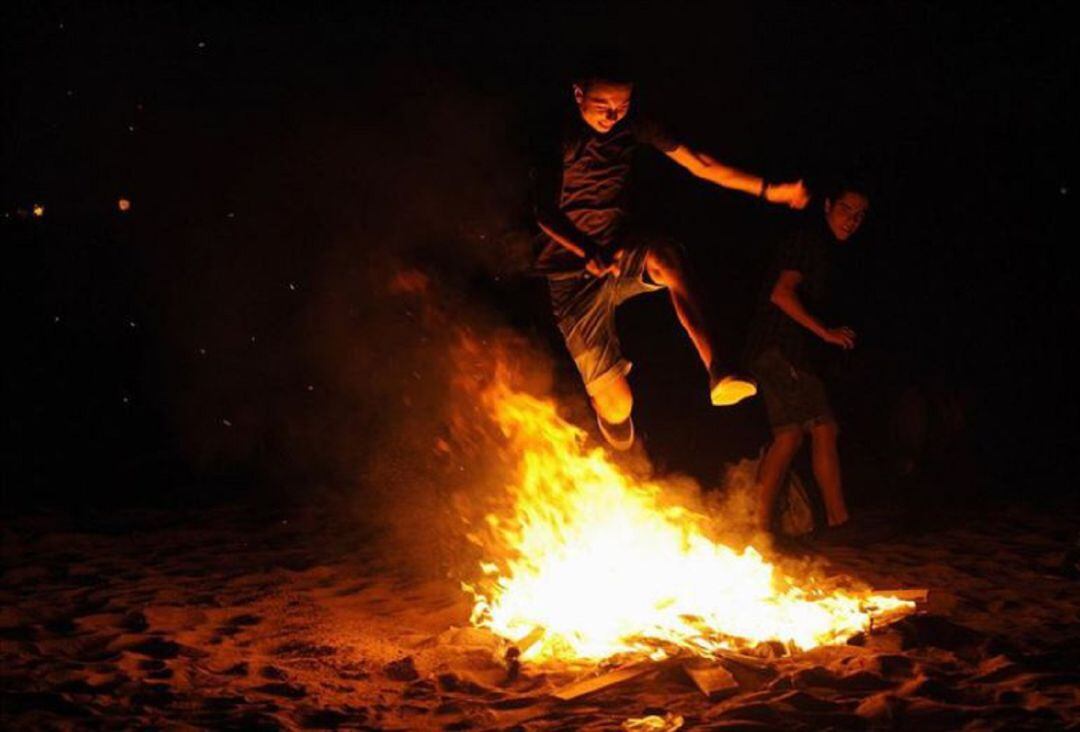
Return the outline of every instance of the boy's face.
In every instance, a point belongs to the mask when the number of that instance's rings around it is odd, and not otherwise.
[[[837,240],[843,242],[850,238],[860,227],[869,207],[868,198],[863,194],[847,190],[833,201],[825,200],[825,215],[827,224]]]
[[[591,81],[585,86],[574,84],[574,96],[582,118],[589,127],[602,134],[609,132],[614,126],[626,116],[629,110],[633,85],[628,83],[606,82],[608,81]]]

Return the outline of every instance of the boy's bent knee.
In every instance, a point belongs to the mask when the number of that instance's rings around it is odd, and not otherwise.
[[[621,423],[630,416],[633,405],[633,399],[629,384],[625,377],[621,377],[612,380],[602,388],[591,394],[594,406],[603,418],[609,423]]]
[[[650,248],[646,260],[646,267],[649,275],[652,279],[661,284],[671,284],[681,279],[685,270],[685,261],[679,247],[673,244],[664,244]]]

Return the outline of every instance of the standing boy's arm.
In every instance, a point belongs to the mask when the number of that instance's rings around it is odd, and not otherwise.
[[[850,327],[828,328],[807,311],[798,295],[797,289],[803,278],[802,273],[796,270],[782,270],[770,294],[770,301],[790,318],[830,344],[837,345],[846,350],[854,347],[856,335]]]
[[[799,209],[805,208],[809,200],[809,194],[802,180],[786,183],[768,183],[761,177],[738,169],[723,163],[705,153],[693,150],[680,143],[672,150],[665,153],[674,161],[696,176],[725,188],[763,197],[769,202],[787,205],[792,208]]]

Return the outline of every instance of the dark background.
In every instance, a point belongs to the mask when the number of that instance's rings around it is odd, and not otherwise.
[[[6,506],[184,502],[244,495],[306,496],[317,486],[359,491],[400,406],[403,385],[433,378],[432,363],[396,358],[404,334],[378,302],[379,279],[393,261],[420,266],[453,284],[466,300],[550,345],[564,394],[580,392],[545,305],[542,284],[520,274],[529,228],[529,153],[549,116],[568,100],[568,81],[578,60],[614,49],[640,69],[636,100],[692,144],[775,180],[805,176],[811,185],[836,170],[857,168],[872,185],[872,214],[843,257],[837,316],[860,332],[859,347],[831,367],[851,496],[856,503],[910,495],[913,505],[980,502],[985,496],[1068,497],[1074,493],[1079,411],[1070,359],[1079,314],[1065,222],[1076,195],[1066,153],[1077,125],[1069,103],[1076,70],[1063,3],[944,8],[918,3],[592,4],[366,5],[348,11],[133,2],[92,9],[76,3],[18,3],[6,8],[3,221],[9,324],[6,353],[3,465]],[[638,423],[654,463],[715,485],[724,463],[754,453],[768,436],[760,401],[722,411],[707,405],[705,377],[662,295],[631,302],[619,316],[625,349],[633,360]],[[684,241],[711,296],[724,342],[739,350],[771,249],[798,215],[699,182],[648,150],[640,160],[636,197],[639,214]],[[47,207],[40,219],[25,214],[36,201]],[[132,199],[132,211],[116,211],[120,195]],[[909,427],[923,413],[926,429]]]

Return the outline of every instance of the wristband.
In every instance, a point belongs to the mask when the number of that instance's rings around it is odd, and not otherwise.
[[[766,179],[762,178],[761,188],[758,197],[764,200],[766,199],[766,195],[770,184],[768,183]]]

